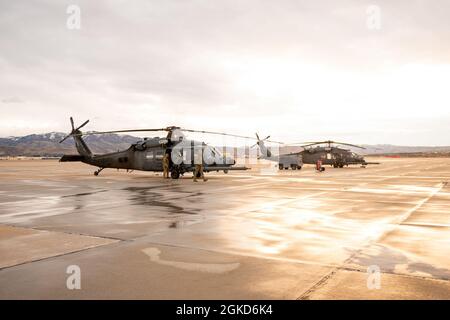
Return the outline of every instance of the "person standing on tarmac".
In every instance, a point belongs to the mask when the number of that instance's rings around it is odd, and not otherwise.
[[[194,148],[197,150],[194,150],[194,166],[195,164],[194,170],[193,181],[196,182],[197,182],[197,178],[202,178],[205,183],[207,180],[204,175],[203,158],[202,153],[203,155],[203,151],[202,148]]]
[[[163,164],[163,178],[169,178],[169,166],[170,162],[169,160],[169,156],[168,152],[165,152],[165,153],[162,160]]]
[[[316,168],[317,172],[321,172],[325,170],[324,169],[322,166],[322,160],[318,159],[320,160],[317,160],[316,164]]]

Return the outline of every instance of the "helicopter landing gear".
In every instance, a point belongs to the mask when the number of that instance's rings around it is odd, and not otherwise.
[[[94,172],[94,175],[96,176],[100,175],[98,174],[105,168],[100,168]]]
[[[171,172],[171,178],[174,179],[178,179],[180,177],[180,173],[178,169],[174,168],[173,168]]]

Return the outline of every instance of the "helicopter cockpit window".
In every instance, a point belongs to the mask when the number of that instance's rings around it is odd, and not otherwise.
[[[145,147],[145,142],[138,142],[137,144],[136,142],[135,149],[141,151],[145,150],[146,146]]]
[[[184,134],[179,130],[173,130],[171,134],[171,138],[169,138],[173,141],[182,141],[184,138]]]

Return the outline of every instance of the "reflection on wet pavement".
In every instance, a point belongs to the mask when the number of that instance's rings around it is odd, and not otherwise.
[[[165,208],[169,210],[169,214],[198,214],[199,212],[185,210],[183,207],[179,206],[173,204],[174,200],[179,200],[177,199],[168,199],[164,200],[164,190],[154,191],[153,192],[154,188],[150,187],[130,187],[123,189],[133,193],[132,197],[128,198],[132,205],[137,205],[148,206],[153,209],[155,207],[160,207]],[[184,195],[179,198],[196,198],[196,201],[202,201],[201,197],[202,193],[198,192],[190,195]]]
[[[450,257],[445,253],[450,251],[450,190],[446,182],[450,180],[449,159],[409,159],[383,160],[383,165],[365,168],[328,169],[320,175],[307,167],[301,171],[284,171],[275,176],[260,174],[257,169],[246,173],[210,174],[208,183],[194,184],[190,178],[175,180],[164,180],[152,173],[125,173],[105,170],[99,178],[89,175],[89,168],[82,165],[45,162],[40,165],[55,167],[47,177],[35,162],[32,167],[26,161],[14,164],[25,171],[14,169],[14,175],[8,174],[9,166],[3,161],[1,177],[4,182],[0,187],[0,223],[49,230],[128,240],[140,240],[151,251],[144,251],[153,262],[186,270],[210,268],[211,272],[227,272],[218,265],[205,266],[187,261],[162,259],[153,244],[205,250],[212,252],[337,268],[347,268],[357,271],[374,264],[380,266],[382,272],[450,281]]]

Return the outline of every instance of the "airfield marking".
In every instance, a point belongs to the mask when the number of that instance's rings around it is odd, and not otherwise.
[[[446,183],[440,183],[436,185],[434,190],[430,192],[428,196],[418,202],[414,207],[407,210],[404,214],[399,217],[398,216],[394,218],[394,225],[392,223],[388,224],[386,229],[376,238],[372,239],[367,242],[356,251],[349,256],[341,265],[335,268],[328,273],[323,277],[315,284],[299,296],[296,300],[306,300],[318,289],[324,285],[343,267],[347,264],[351,262],[355,257],[361,253],[367,248],[373,244],[378,242],[384,238],[388,234],[398,227],[404,221],[409,218],[412,214],[420,208],[434,196],[442,190],[446,185]],[[448,282],[450,280],[444,279]],[[395,220],[400,220],[396,222]]]
[[[140,250],[144,253],[149,257],[151,261],[159,264],[189,271],[195,271],[209,273],[214,273],[221,274],[229,272],[239,268],[240,263],[221,263],[223,264],[215,263],[198,263],[178,261],[169,260],[165,260],[160,258],[161,251],[157,248],[153,247],[150,247]]]

